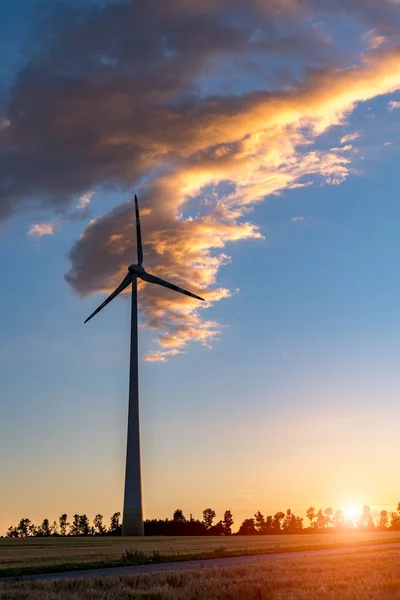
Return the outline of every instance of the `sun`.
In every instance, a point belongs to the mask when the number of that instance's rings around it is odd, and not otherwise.
[[[348,521],[354,522],[358,520],[361,516],[362,514],[362,506],[355,504],[348,504],[350,505],[345,505],[342,510],[345,520]]]

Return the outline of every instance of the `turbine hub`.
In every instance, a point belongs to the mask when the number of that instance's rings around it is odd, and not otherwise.
[[[144,269],[142,265],[131,265],[128,267],[128,271],[133,275],[141,276],[144,272]]]

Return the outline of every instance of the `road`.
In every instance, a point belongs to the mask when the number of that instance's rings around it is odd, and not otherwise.
[[[72,579],[98,577],[121,575],[131,575],[143,573],[152,573],[166,571],[196,569],[209,567],[243,565],[257,563],[265,563],[278,560],[295,559],[370,552],[395,551],[400,553],[400,543],[392,543],[390,544],[380,544],[327,549],[321,550],[297,551],[247,556],[197,560],[156,564],[107,568],[75,571],[28,576],[18,579],[43,580]],[[0,584],[6,580],[0,578]],[[7,579],[9,582],[12,578]]]

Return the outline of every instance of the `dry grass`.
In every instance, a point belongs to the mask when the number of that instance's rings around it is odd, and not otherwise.
[[[210,556],[214,551],[219,556],[258,554],[288,550],[337,547],[378,543],[400,542],[400,532],[388,532],[386,533],[354,533],[309,535],[311,534],[279,536],[213,537],[105,538],[38,538],[16,539],[0,539],[0,574],[6,569],[17,569],[61,566],[67,563],[81,565],[89,563],[119,560],[126,549],[132,547],[145,553],[157,552],[166,557],[176,558]]]
[[[14,582],[0,585],[0,600],[136,600],[339,600],[400,600],[400,563],[398,553],[382,552],[370,554],[277,561],[270,563],[258,563],[244,566],[220,567],[177,572],[108,577],[85,580],[63,580],[51,582]]]

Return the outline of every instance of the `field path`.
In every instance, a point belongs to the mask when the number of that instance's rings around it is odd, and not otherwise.
[[[316,550],[284,552],[278,553],[261,554],[249,556],[194,560],[188,561],[143,565],[95,569],[74,571],[36,575],[21,577],[18,579],[43,580],[70,579],[99,577],[121,575],[130,575],[144,573],[150,573],[166,571],[195,569],[208,567],[241,565],[287,559],[296,559],[325,556],[361,553],[395,551],[400,554],[400,543],[389,543],[387,544],[380,544],[356,546],[351,546],[344,548],[337,548]],[[0,583],[7,580],[3,578],[0,578]],[[9,581],[14,578],[8,578]]]

